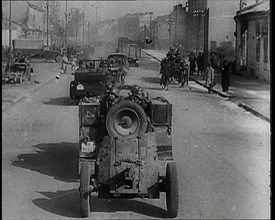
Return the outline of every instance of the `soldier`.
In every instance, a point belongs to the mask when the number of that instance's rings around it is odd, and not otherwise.
[[[107,109],[108,109],[118,101],[120,97],[119,96],[119,89],[113,86],[111,88],[107,90]]]
[[[167,91],[169,88],[170,79],[171,63],[171,59],[170,59],[166,57],[166,58],[163,59],[161,63],[161,67],[160,74],[162,74],[161,81],[160,83],[162,87],[162,89],[165,89]]]
[[[181,86],[179,87],[184,87],[185,84],[188,85],[189,79],[189,68],[188,63],[184,60],[186,59],[181,59],[180,67],[182,71],[182,75]]]
[[[207,72],[206,76],[206,80],[205,84],[207,88],[208,86],[208,91],[209,95],[211,93],[211,89],[215,86],[216,82],[215,84],[215,79],[214,70],[211,64],[211,61],[209,61],[208,64],[206,71]]]

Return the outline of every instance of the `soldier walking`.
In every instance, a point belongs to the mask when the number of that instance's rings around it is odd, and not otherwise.
[[[210,95],[211,91],[211,90],[215,85],[216,84],[215,81],[214,69],[213,68],[210,61],[209,61],[206,71],[206,80],[205,84],[207,88],[208,86],[208,92]]]
[[[162,89],[165,89],[167,91],[169,88],[170,79],[171,63],[170,59],[167,57],[166,57],[162,60],[161,65],[161,71],[160,69],[161,79],[160,84],[162,87]]]

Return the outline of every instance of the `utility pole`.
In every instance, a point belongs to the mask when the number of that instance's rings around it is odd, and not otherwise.
[[[85,19],[84,21],[85,17],[84,10],[83,11],[83,26],[82,24],[83,28],[83,49],[84,47],[84,27]]]
[[[76,48],[77,46],[77,26],[78,18],[76,18]]]
[[[67,47],[67,0],[66,1],[66,7],[65,20],[65,47]]]
[[[49,1],[47,0],[46,4],[47,16],[47,48],[49,45]]]
[[[177,4],[175,7],[175,44],[177,40]]]
[[[12,32],[11,29],[12,31],[11,26],[11,0],[9,2],[9,50],[8,63],[10,63],[11,55],[12,55],[11,52],[12,51],[11,48],[11,36]]]
[[[98,21],[98,13],[97,9],[98,9],[96,5],[95,9],[96,7],[96,25]]]
[[[88,32],[87,41],[89,45],[90,39],[90,21],[88,21]]]
[[[204,73],[206,73],[206,71],[208,64],[208,43],[209,27],[209,8],[204,10]]]

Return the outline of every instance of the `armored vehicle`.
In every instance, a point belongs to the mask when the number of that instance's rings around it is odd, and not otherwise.
[[[172,137],[171,133],[172,123],[172,104],[162,97],[151,98],[145,94],[142,88],[136,85],[108,85],[106,88],[106,93],[99,97],[90,98],[86,98],[80,101],[79,106],[79,150],[80,198],[80,209],[83,218],[89,216],[90,208],[96,201],[91,198],[91,193],[97,193],[97,198],[142,198],[159,199],[162,192],[166,193],[166,204],[169,217],[176,217],[178,210],[178,185],[177,168],[172,156]]]

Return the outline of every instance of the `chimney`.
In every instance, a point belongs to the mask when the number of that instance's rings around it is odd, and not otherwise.
[[[246,8],[247,2],[246,0],[240,0],[240,9],[244,8],[245,6]],[[257,1],[258,0],[256,0],[256,1]]]

